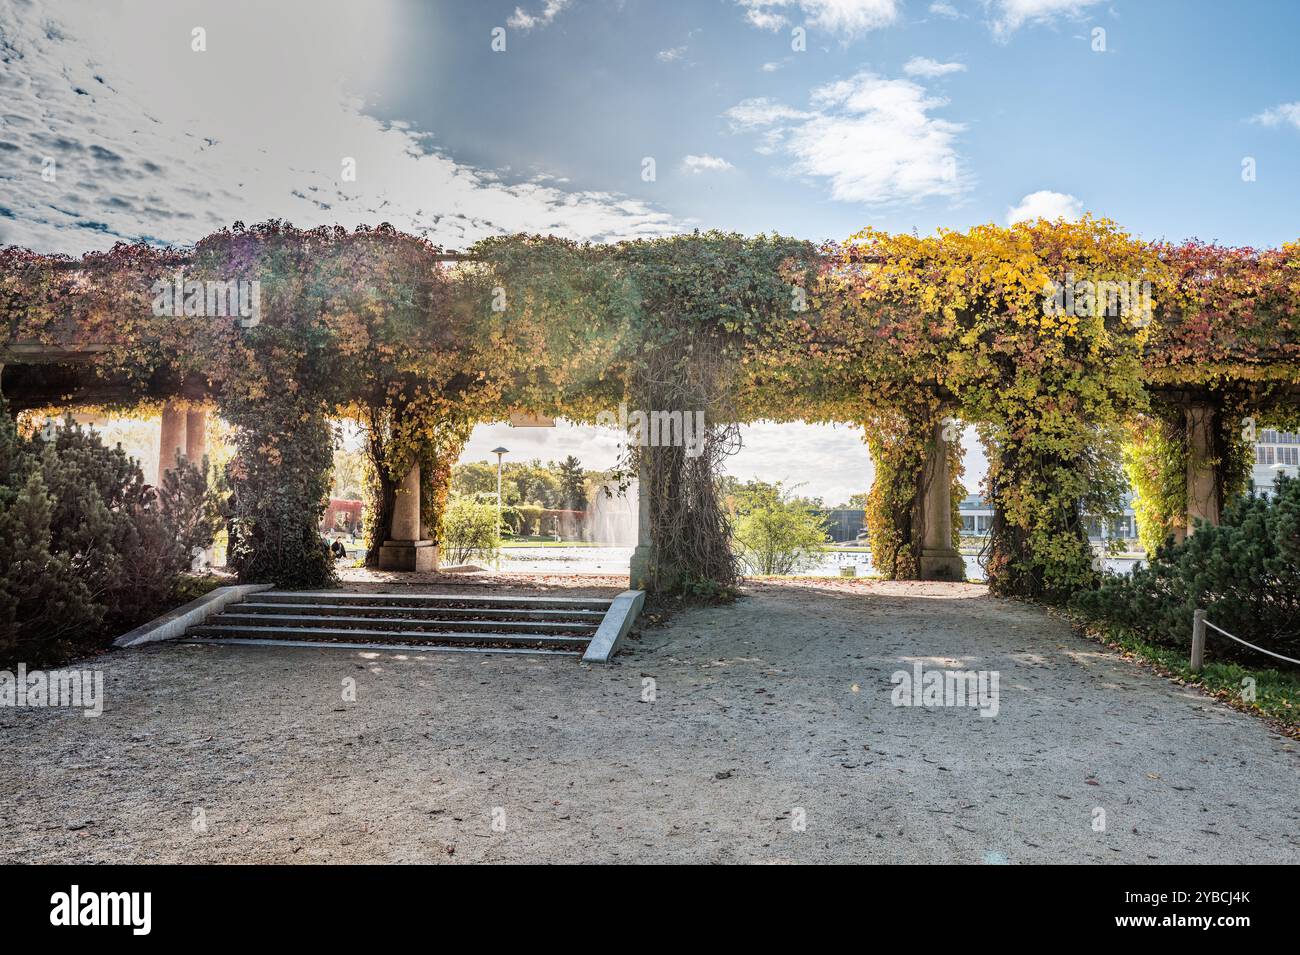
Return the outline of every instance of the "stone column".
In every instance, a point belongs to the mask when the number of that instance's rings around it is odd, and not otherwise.
[[[940,419],[934,422],[930,440],[927,445],[927,459],[924,472],[924,487],[922,549],[919,572],[921,579],[934,580],[963,580],[965,576],[965,565],[960,553],[952,544],[951,501],[951,479],[944,421]]]
[[[645,590],[651,583],[655,559],[651,527],[651,495],[648,464],[645,457],[646,451],[642,449],[639,455],[637,492],[638,496],[637,517],[637,544],[631,556],[629,575],[631,589]]]
[[[207,412],[203,410],[191,410],[186,413],[186,428],[185,451],[186,458],[197,467],[201,467],[203,458],[206,452],[206,418]]]
[[[1198,518],[1216,526],[1220,522],[1221,503],[1219,499],[1214,439],[1216,408],[1207,402],[1188,405],[1185,411],[1187,430],[1187,536],[1195,531],[1195,522]]]
[[[161,418],[159,456],[156,486],[162,486],[164,475],[174,469],[177,453],[185,454],[187,450],[186,445],[186,413],[176,404],[170,402],[163,407]]]
[[[206,410],[187,410],[185,417],[185,454],[187,461],[197,468],[202,468],[204,456],[206,452]],[[193,569],[203,569],[212,565],[215,557],[215,544],[205,549],[196,551]]]
[[[379,568],[385,570],[412,571],[437,571],[437,549],[432,541],[423,539],[421,535],[420,496],[420,467],[416,462],[406,474],[396,492],[389,539],[381,546],[379,554]]]

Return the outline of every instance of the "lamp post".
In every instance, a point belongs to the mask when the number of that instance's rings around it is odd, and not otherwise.
[[[497,507],[497,521],[498,535],[500,535],[502,518],[502,464],[503,454],[508,453],[508,449],[499,446],[491,452],[498,456]]]

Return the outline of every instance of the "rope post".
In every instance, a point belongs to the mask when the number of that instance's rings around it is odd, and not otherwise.
[[[1199,672],[1203,665],[1206,630],[1205,617],[1207,612],[1202,609],[1195,609],[1193,617],[1193,626],[1190,665],[1192,673]]]

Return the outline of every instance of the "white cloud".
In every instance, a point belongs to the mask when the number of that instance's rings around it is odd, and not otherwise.
[[[852,39],[864,33],[893,24],[898,18],[899,7],[898,0],[735,0],[738,4],[746,9],[746,19],[755,27],[776,31],[788,25],[796,8],[808,26],[834,33],[844,39]]]
[[[389,17],[342,0],[296,4],[204,6],[209,50],[198,54],[189,47],[195,11],[181,4],[71,5],[54,8],[44,2],[0,6],[0,33],[6,40],[9,61],[0,75],[0,207],[0,241],[69,254],[104,248],[121,239],[147,238],[184,245],[237,220],[286,219],[299,226],[388,222],[453,248],[499,232],[532,231],[590,239],[656,235],[677,231],[670,216],[624,196],[562,190],[554,179],[509,182],[432,150],[427,137],[404,124],[376,121],[340,86],[337,63],[348,62],[356,69],[382,61],[392,41]],[[356,159],[356,181],[345,181],[341,175],[344,156]],[[54,183],[40,177],[45,156],[58,163]]]
[[[786,106],[766,97],[758,97],[745,100],[725,112],[729,120],[733,131],[753,130],[788,120],[797,120],[810,117],[812,114]]]
[[[560,13],[570,6],[572,0],[546,0],[542,8],[537,14],[530,14],[521,7],[516,7],[515,12],[507,19],[507,26],[526,32],[536,27],[542,27],[549,26]]]
[[[1300,102],[1293,102],[1278,105],[1262,112],[1251,118],[1251,122],[1261,125],[1274,128],[1279,126],[1288,124],[1300,129]]]
[[[929,58],[916,56],[907,61],[903,68],[905,74],[922,78],[936,78],[956,72],[961,72],[967,69],[966,65],[959,62],[952,62],[942,63]]]
[[[703,172],[723,172],[733,170],[735,165],[721,158],[705,154],[703,155],[688,155],[684,157],[683,166],[689,172],[696,174]]]
[[[761,66],[761,70],[768,73],[775,72],[781,69],[783,65],[781,62],[775,61],[765,63]]]
[[[1008,208],[1007,215],[1008,225],[1023,221],[1034,221],[1041,218],[1053,221],[1057,219],[1072,221],[1080,219],[1083,214],[1083,204],[1079,199],[1071,195],[1047,190],[1041,190],[1026,195],[1019,204]]]
[[[849,79],[814,89],[811,94],[812,111],[802,112],[765,98],[746,100],[726,112],[735,131],[765,130],[759,153],[783,152],[793,158],[792,172],[829,181],[831,198],[841,201],[881,204],[910,201],[937,196],[958,197],[970,184],[961,172],[955,139],[965,126],[931,116],[930,111],[946,104],[946,100],[929,96],[921,86],[909,80],[883,78],[864,71]]]
[[[931,3],[929,7],[929,12],[942,17],[950,19],[956,19],[962,16],[958,10],[951,4],[940,0],[940,2]]]
[[[659,51],[656,55],[657,59],[663,62],[672,62],[682,59],[688,47],[684,46],[676,47]]]
[[[1077,19],[1083,16],[1087,8],[1102,2],[1104,0],[993,0],[995,15],[991,25],[995,35],[1004,40],[1025,24],[1049,24],[1058,17]]]

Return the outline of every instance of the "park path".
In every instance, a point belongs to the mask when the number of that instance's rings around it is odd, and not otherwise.
[[[335,861],[920,862],[1300,862],[1300,747],[1259,721],[1145,671],[1079,636],[1039,607],[990,598],[982,586],[827,580],[751,585],[737,605],[676,613],[663,626],[646,626],[613,667],[587,669],[567,660],[461,654],[372,654],[335,650],[162,646],[101,657],[108,687],[105,713],[98,720],[53,710],[0,711],[0,861],[321,862]],[[965,708],[894,707],[890,675],[919,661],[927,668],[998,671],[1000,695],[996,718]],[[356,680],[356,702],[341,699],[347,679]],[[618,581],[593,579],[587,584],[603,593]]]

